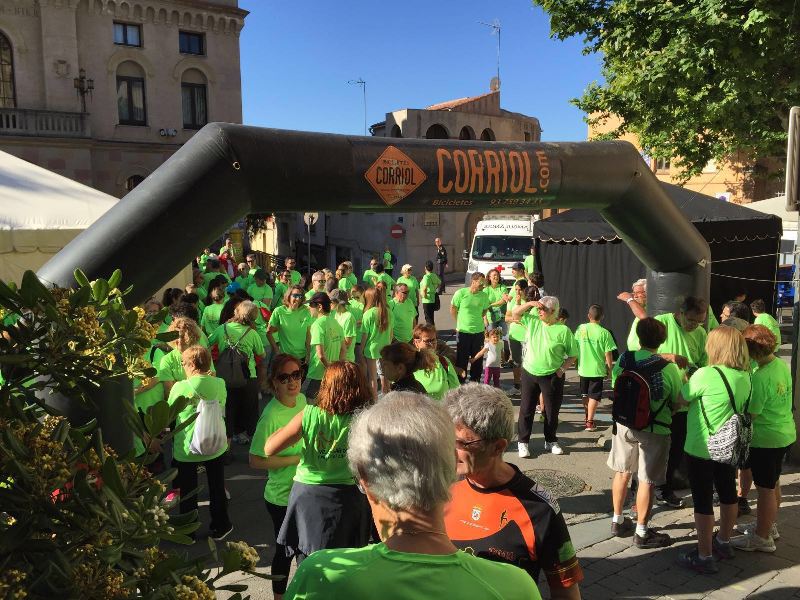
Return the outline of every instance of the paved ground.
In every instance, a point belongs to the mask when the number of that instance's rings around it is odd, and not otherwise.
[[[800,467],[789,467],[782,480],[784,502],[778,521],[781,534],[777,552],[772,555],[740,552],[733,560],[722,563],[720,573],[713,576],[696,575],[673,564],[680,550],[694,544],[693,517],[691,508],[676,510],[656,509],[654,524],[670,534],[675,539],[672,547],[654,551],[642,551],[631,547],[629,539],[610,538],[610,485],[612,473],[605,464],[607,453],[598,446],[598,440],[610,425],[609,404],[604,403],[598,416],[602,429],[592,434],[582,431],[583,412],[577,394],[577,375],[573,372],[568,374],[560,435],[566,454],[560,457],[541,453],[541,423],[535,425],[532,447],[536,452],[532,459],[519,459],[514,452],[505,457],[539,479],[548,481],[568,495],[560,495],[560,505],[569,525],[586,577],[582,587],[583,597],[590,600],[619,599],[721,599],[756,598],[761,600],[800,599]],[[239,446],[234,449],[236,461],[226,471],[227,484],[231,494],[230,513],[236,528],[230,538],[244,540],[257,548],[262,557],[260,572],[267,572],[273,550],[274,532],[263,502],[263,475],[247,467],[247,448]],[[253,598],[272,598],[270,582],[251,577],[232,577],[248,583]],[[454,325],[444,310],[437,314],[439,328],[444,332]],[[201,521],[208,523],[207,502],[201,502]],[[511,385],[511,374],[503,372],[502,385]],[[207,547],[201,538],[196,551],[203,552]],[[679,493],[691,504],[688,489]],[[450,303],[447,295],[441,300],[444,308]],[[547,586],[543,585],[543,597],[548,598]]]

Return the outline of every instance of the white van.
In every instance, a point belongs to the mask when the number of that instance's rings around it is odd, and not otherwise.
[[[501,215],[485,215],[483,220],[478,222],[469,252],[465,251],[463,257],[467,261],[465,284],[469,286],[472,274],[478,271],[485,274],[494,267],[500,270],[501,279],[506,282],[513,283],[511,268],[514,263],[521,262],[529,255],[533,239],[533,226],[537,216],[533,215]]]

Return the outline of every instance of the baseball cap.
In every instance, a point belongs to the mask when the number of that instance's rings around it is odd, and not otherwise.
[[[308,300],[307,304],[310,305],[321,304],[325,307],[325,311],[330,309],[331,301],[327,293],[321,292],[317,292]]]
[[[511,268],[514,270],[524,270],[524,264],[521,262],[517,262],[513,264]]]

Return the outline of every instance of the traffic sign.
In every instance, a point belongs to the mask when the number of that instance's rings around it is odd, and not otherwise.
[[[403,227],[397,224],[390,227],[390,234],[392,238],[399,239],[404,235],[405,231]]]
[[[305,212],[303,218],[304,222],[307,226],[311,226],[315,224],[318,220],[319,216],[318,212]]]

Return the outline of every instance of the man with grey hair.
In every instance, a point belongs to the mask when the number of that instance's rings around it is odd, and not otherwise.
[[[553,599],[574,600],[581,598],[578,582],[584,578],[560,508],[552,494],[524,474],[514,465],[503,461],[503,455],[514,435],[515,421],[512,403],[501,390],[484,384],[470,383],[450,391],[445,398],[444,405],[454,423],[458,474],[464,478],[451,487],[452,498],[445,511],[445,521],[448,535],[456,546],[483,558],[512,564],[525,569],[535,582],[543,569]]]
[[[621,292],[616,298],[627,303],[634,316],[634,320],[631,326],[627,340],[626,346],[629,351],[635,351],[641,349],[636,334],[636,327],[640,319],[647,317],[646,307],[647,303],[647,280],[643,278],[636,281],[632,284],[632,293],[628,292]]]

